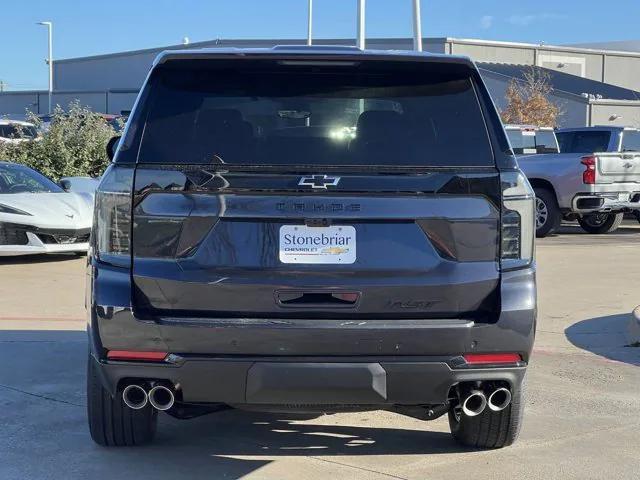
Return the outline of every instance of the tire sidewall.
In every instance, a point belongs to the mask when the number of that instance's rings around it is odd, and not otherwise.
[[[611,213],[607,215],[606,219],[599,224],[595,225],[589,222],[590,216],[585,216],[578,219],[578,221],[582,229],[588,233],[595,234],[606,234],[615,231],[619,227],[622,222],[624,215],[623,213]]]
[[[536,222],[536,237],[544,237],[554,232],[559,227],[560,221],[560,214],[554,194],[546,189],[538,188],[534,188],[536,200],[535,208]],[[543,225],[539,227],[537,223],[537,202],[541,202],[545,205],[547,212],[547,219]]]

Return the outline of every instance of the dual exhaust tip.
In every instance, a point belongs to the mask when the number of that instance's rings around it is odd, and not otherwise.
[[[122,397],[125,404],[130,408],[135,410],[139,410],[145,407],[148,402],[151,406],[160,411],[165,411],[171,408],[175,402],[175,396],[172,389],[164,385],[159,384],[152,387],[148,392],[140,384],[131,384],[123,389]]]
[[[496,389],[487,397],[483,391],[478,389],[472,390],[469,393],[462,403],[462,410],[465,415],[471,417],[479,415],[484,411],[486,407],[495,412],[503,411],[511,402],[512,396],[508,388],[501,387]]]

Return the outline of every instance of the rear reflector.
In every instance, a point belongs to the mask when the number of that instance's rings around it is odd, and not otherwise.
[[[478,365],[476,364],[511,364],[520,362],[522,359],[520,355],[515,353],[490,353],[486,354],[468,354],[462,355],[468,364]]]
[[[155,352],[133,351],[123,351],[113,350],[107,352],[107,359],[112,360],[135,361],[163,361],[169,353],[165,352]]]

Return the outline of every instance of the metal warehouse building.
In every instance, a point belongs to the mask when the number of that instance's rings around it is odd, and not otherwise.
[[[503,109],[505,91],[511,79],[522,80],[526,70],[532,67],[547,70],[554,90],[552,100],[560,105],[564,113],[560,124],[573,126],[599,124],[640,126],[640,52],[516,43],[452,38],[424,38],[423,43],[424,50],[436,53],[467,55],[476,61],[498,107]],[[54,90],[53,103],[65,106],[75,99],[99,112],[118,113],[130,110],[140,87],[155,56],[162,50],[184,48],[184,44],[165,47],[54,61]],[[0,114],[21,115],[27,109],[42,114],[47,108],[47,91],[20,91],[0,93]],[[306,44],[306,40],[218,40],[190,44],[188,48],[219,47],[270,47],[276,45]],[[403,50],[412,50],[412,38],[367,39],[367,48]],[[353,45],[353,39],[321,39],[315,43],[326,45]]]

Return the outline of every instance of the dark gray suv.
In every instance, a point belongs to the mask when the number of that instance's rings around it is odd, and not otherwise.
[[[533,195],[526,178],[519,171],[493,103],[473,63],[465,57],[367,51],[347,47],[279,47],[263,50],[190,50],[165,52],[156,59],[117,148],[98,190],[89,263],[88,300],[89,309],[88,414],[91,436],[100,445],[134,445],[152,440],[159,410],[183,419],[228,408],[313,413],[380,409],[428,420],[447,414],[454,438],[462,444],[490,448],[510,445],[518,435],[523,409],[523,382],[534,339],[536,312]]]

